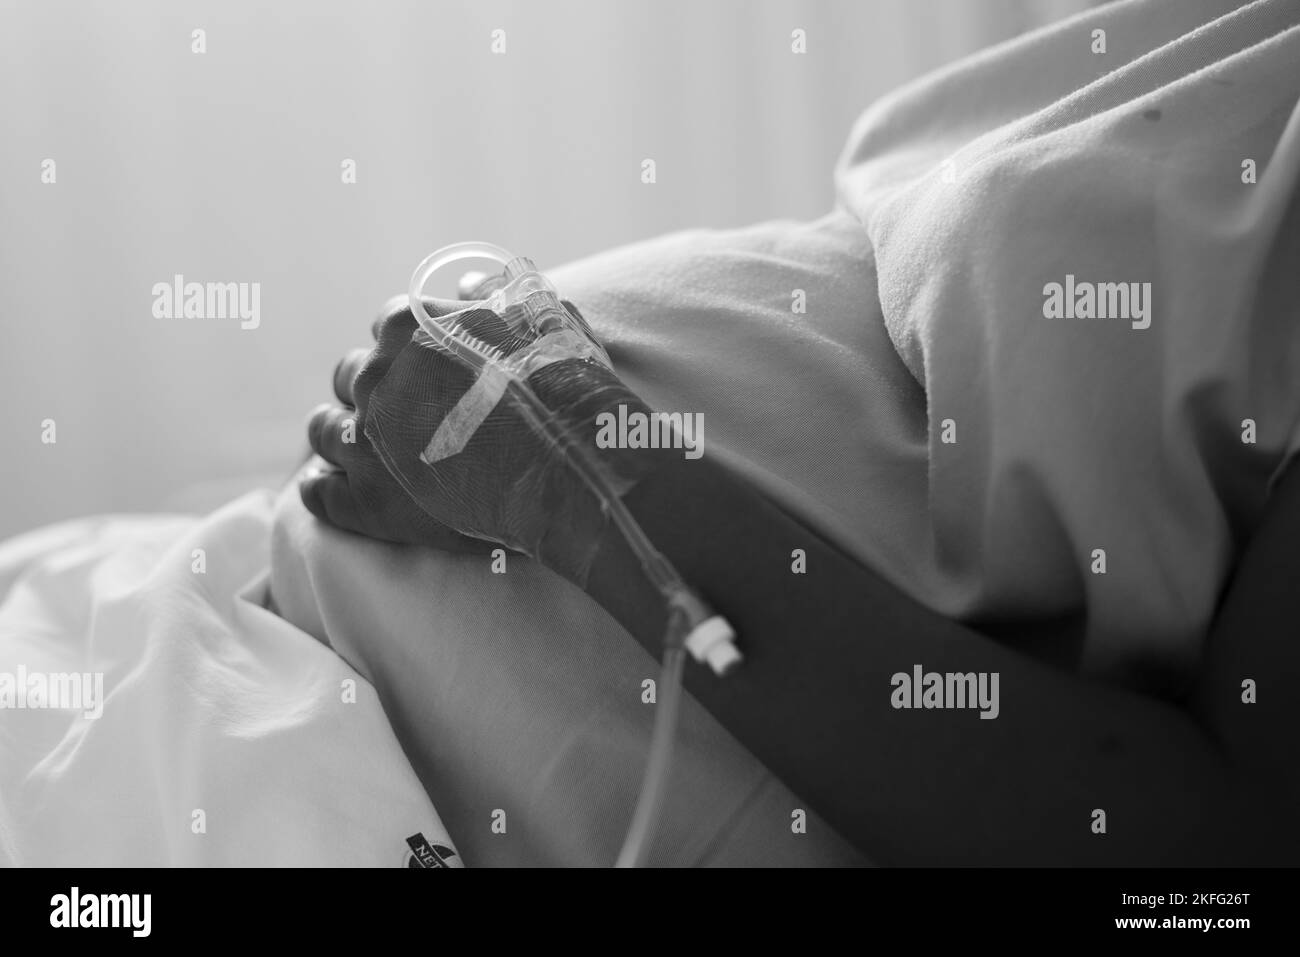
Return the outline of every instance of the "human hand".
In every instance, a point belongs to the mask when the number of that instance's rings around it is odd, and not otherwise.
[[[546,439],[521,414],[517,393],[504,394],[460,449],[431,462],[425,461],[431,437],[475,382],[477,374],[439,350],[412,340],[419,327],[403,299],[395,300],[375,324],[376,348],[351,352],[335,370],[335,391],[341,405],[322,406],[308,424],[311,445],[334,469],[302,481],[303,503],[320,518],[347,530],[390,541],[410,542],[457,550],[482,550],[495,542],[533,556],[578,582],[605,525],[605,509],[573,469],[572,454],[588,454],[616,488],[630,487],[650,466],[652,457],[637,451],[595,448],[596,416],[621,404],[646,412],[645,407],[602,362],[565,358],[536,369],[527,379],[551,419],[577,447],[564,451]],[[482,338],[510,352],[522,344],[499,316],[484,308],[465,317]],[[435,312],[455,311],[462,304],[425,300]],[[585,332],[585,324],[570,303],[564,306]],[[478,293],[462,285],[463,295]]]
[[[365,436],[362,421],[370,387],[409,340],[417,325],[406,304],[405,295],[389,301],[371,328],[376,341],[375,347],[354,349],[337,364],[333,377],[333,390],[338,402],[321,404],[311,413],[307,428],[310,447],[324,462],[326,467],[309,470],[300,478],[299,489],[304,506],[320,520],[346,531],[389,542],[425,545],[458,552],[486,553],[492,545],[461,534],[441,524],[419,507],[392,477]],[[456,308],[455,304],[443,303],[443,308]]]

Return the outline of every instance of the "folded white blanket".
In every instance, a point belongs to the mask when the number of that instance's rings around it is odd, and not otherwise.
[[[928,473],[916,488],[925,501],[889,499],[916,518],[904,541],[894,520],[874,530],[887,561],[876,567],[933,608],[970,620],[1083,612],[1088,620],[1081,668],[1115,678],[1174,685],[1191,666],[1235,553],[1260,518],[1270,483],[1297,448],[1300,389],[1300,4],[1293,0],[1150,0],[1112,4],[961,62],[882,100],[861,118],[837,171],[840,204],[859,219],[873,247],[884,324],[928,401]]]
[[[201,520],[173,517],[110,517],[68,522],[0,544],[0,865],[47,866],[278,865],[401,866],[421,844],[455,850],[391,731],[371,686],[328,649],[261,606],[269,560],[270,493],[252,493]]]

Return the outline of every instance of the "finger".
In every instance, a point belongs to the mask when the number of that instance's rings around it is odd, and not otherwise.
[[[333,388],[336,396],[345,406],[356,407],[353,386],[357,375],[371,354],[371,350],[362,348],[352,350],[340,360],[335,369],[333,379]]]
[[[489,278],[483,271],[471,270],[463,274],[460,278],[457,285],[458,300],[473,300],[481,297],[475,295],[476,290]]]
[[[299,488],[303,504],[316,518],[340,529],[358,534],[365,534],[360,511],[352,495],[346,472],[335,470],[329,470],[309,473],[300,481]]]
[[[394,323],[405,323],[412,332],[417,325],[408,308],[409,302],[407,295],[402,294],[390,298],[384,305],[372,323],[371,330],[373,338],[378,342],[381,338],[385,328]]]
[[[481,271],[470,271],[462,275],[457,285],[458,299],[464,301],[472,301],[485,299],[506,283],[505,277],[501,275],[492,276]]]
[[[389,300],[372,324],[372,334],[376,341],[382,343],[387,337],[400,338],[402,346],[419,325],[409,309],[409,298],[405,295],[399,295]],[[463,308],[463,303],[453,300],[448,300],[429,297],[421,297],[425,307],[434,317],[455,312]]]
[[[326,461],[341,468],[346,468],[356,451],[358,443],[363,439],[358,428],[355,411],[335,405],[323,404],[314,410],[308,422],[308,440],[312,449]]]
[[[390,300],[387,311],[379,316],[371,329],[378,344],[352,381],[351,390],[352,403],[364,416],[370,394],[379,382],[383,380],[394,360],[410,342],[418,326],[408,307],[397,304],[405,302],[404,298]],[[459,310],[463,305],[453,301],[425,298],[423,303],[436,316]]]
[[[407,544],[413,544],[448,552],[467,555],[490,555],[493,551],[502,547],[499,543],[471,537],[444,526],[436,526],[431,528],[422,528],[416,533],[403,535],[394,540]],[[512,557],[520,554],[512,550],[507,550]]]

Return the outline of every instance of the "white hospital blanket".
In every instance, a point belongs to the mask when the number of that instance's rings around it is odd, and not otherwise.
[[[963,61],[883,99],[861,117],[836,173],[840,204],[857,218],[872,245],[883,325],[928,400],[927,471],[912,488],[869,491],[879,508],[895,507],[909,519],[882,521],[869,532],[879,569],[932,608],[969,620],[1080,614],[1087,617],[1081,669],[1116,680],[1175,687],[1196,665],[1204,633],[1233,560],[1261,516],[1271,483],[1300,442],[1300,1],[1148,0],[1112,4]],[[1150,283],[1151,319],[1044,318],[1047,286],[1073,283]]]
[[[406,839],[421,833],[429,844],[453,846],[390,730],[372,688],[327,648],[258,605],[269,563],[270,494],[250,493],[202,520],[170,517],[107,517],[59,524],[0,544],[0,680],[62,673],[103,673],[103,712],[0,707],[0,864],[33,866],[168,865],[403,865],[409,855]],[[194,549],[204,549],[206,572],[195,573]],[[344,701],[347,686],[355,686],[355,704]]]

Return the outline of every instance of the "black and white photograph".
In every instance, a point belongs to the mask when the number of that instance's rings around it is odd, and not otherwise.
[[[1230,943],[1267,926],[1256,883],[1300,863],[1300,0],[0,0],[0,486],[0,864],[35,896],[5,923],[92,940],[164,938],[199,918],[163,896],[225,878],[307,895],[381,878],[305,874],[386,869],[834,869],[862,889],[953,879],[988,898],[988,920],[1033,917],[1007,902],[1067,873],[1095,889],[1057,902],[1057,924],[1150,941],[1164,928]]]

